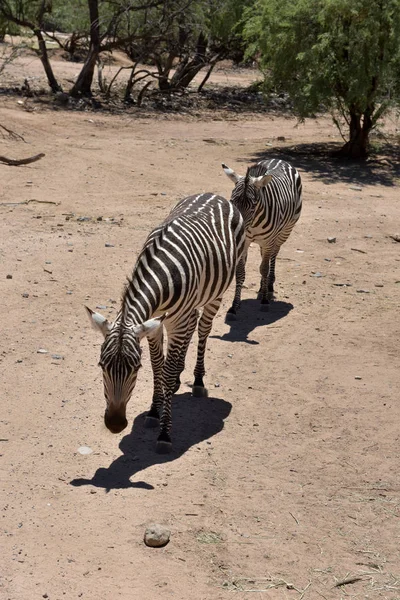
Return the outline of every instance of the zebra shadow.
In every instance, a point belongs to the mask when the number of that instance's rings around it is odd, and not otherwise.
[[[146,413],[141,413],[134,419],[131,432],[122,438],[119,445],[122,454],[107,467],[101,467],[96,471],[91,479],[74,479],[69,483],[75,487],[87,485],[105,489],[106,493],[113,489],[136,488],[151,490],[154,486],[144,481],[131,481],[130,478],[153,465],[168,463],[177,459],[193,446],[207,440],[220,432],[224,426],[224,420],[229,416],[232,406],[229,402],[216,397],[202,398],[193,398],[190,393],[176,395],[173,399],[173,449],[171,453],[166,455],[160,455],[155,452],[158,429],[145,429],[144,424]]]
[[[237,321],[225,321],[230,328],[230,330],[221,336],[214,335],[210,336],[223,341],[236,342],[243,342],[254,345],[260,344],[255,340],[248,339],[249,334],[256,328],[271,325],[287,316],[294,307],[291,303],[280,301],[272,301],[267,312],[260,311],[260,301],[254,298],[252,299],[246,299],[242,300],[240,309],[237,314]]]

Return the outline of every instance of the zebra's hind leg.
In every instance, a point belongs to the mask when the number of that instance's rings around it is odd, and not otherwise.
[[[163,328],[161,327],[155,331],[155,333],[148,337],[150,356],[153,373],[153,382],[154,386],[153,397],[151,407],[145,419],[145,428],[154,428],[159,426],[159,421],[164,399],[164,392],[162,383],[163,379],[164,354],[163,349]]]
[[[192,389],[192,395],[195,397],[208,397],[208,392],[204,385],[203,379],[205,374],[204,359],[207,340],[212,327],[213,320],[221,304],[221,297],[204,307],[203,312],[198,325],[198,348],[196,365],[194,371],[194,383]]]
[[[199,314],[198,310],[194,309],[189,317],[189,321],[188,330],[185,342],[182,346],[178,363],[178,372],[176,381],[175,386],[172,393],[175,394],[179,389],[181,384],[180,375],[184,371],[185,365],[185,361],[188,347],[193,334],[196,327]]]
[[[236,282],[235,293],[232,305],[227,312],[226,317],[226,322],[238,320],[236,315],[239,308],[240,308],[242,287],[245,280],[245,272],[247,256],[247,248],[245,253],[238,263],[236,270]]]

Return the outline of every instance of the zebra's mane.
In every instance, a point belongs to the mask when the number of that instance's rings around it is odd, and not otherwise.
[[[127,303],[127,298],[128,290],[132,283],[132,280],[127,276],[127,280],[124,286],[121,297],[120,320],[118,331],[118,335],[116,339],[117,344],[117,348],[119,352],[123,349],[124,345],[123,341],[124,339],[124,335],[128,329],[126,325]]]
[[[248,167],[244,179],[244,183],[243,187],[242,194],[241,193],[242,200],[245,200],[247,196],[247,192],[250,181],[251,175],[250,171],[252,167]]]

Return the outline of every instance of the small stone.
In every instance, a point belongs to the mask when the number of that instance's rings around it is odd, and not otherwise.
[[[337,238],[335,237],[328,237],[327,240],[330,243],[336,243]]]
[[[227,358],[231,358],[234,356],[231,354],[226,355],[229,357]]]
[[[315,272],[314,274],[313,272],[311,276],[319,278],[323,276],[322,275],[320,272]]]
[[[357,291],[356,289],[357,293],[363,293],[367,294],[371,292],[370,291],[366,289],[357,289]]]
[[[114,247],[114,244],[109,243],[105,243],[105,247]]]
[[[162,547],[169,543],[170,537],[170,531],[165,527],[159,524],[152,524],[146,528],[144,536],[144,542],[147,546],[152,547]]]
[[[17,363],[21,363],[24,361],[21,359],[17,359],[16,363],[17,361]]]
[[[108,309],[107,308],[107,306],[105,305],[96,305],[96,308],[102,310]]]
[[[12,274],[7,274],[6,277],[6,279],[12,279],[13,278]]]
[[[324,258],[325,261],[330,262],[331,262],[331,259],[329,258]]]
[[[286,141],[286,140],[285,136],[278,136],[277,139],[277,141]]]
[[[29,296],[29,294],[27,293],[23,293],[22,296],[24,298],[28,298]]]
[[[375,287],[382,288],[384,287],[384,285],[379,283],[375,283],[375,285],[374,283]]]
[[[214,386],[215,388],[219,388],[220,386],[220,384],[219,383],[215,383]]]
[[[73,292],[71,290],[67,290],[66,294],[71,295]]]
[[[82,455],[88,455],[92,453],[93,451],[90,447],[86,446],[82,446],[78,448],[78,453]]]
[[[45,264],[52,264],[51,261],[45,261]]]
[[[79,222],[86,222],[91,220],[91,217],[78,217],[77,220]]]
[[[362,188],[360,187],[354,186],[350,186],[349,189],[356,191],[362,191]]]
[[[395,234],[388,236],[396,242],[400,242],[400,234],[397,233]]]
[[[355,376],[355,379],[358,380],[362,380],[362,377],[360,376]]]
[[[37,353],[42,354],[47,354],[48,352],[48,351],[42,348],[39,348],[37,351]]]
[[[101,220],[102,222],[103,218],[102,216],[98,216],[96,220],[100,222]]]
[[[63,356],[59,354],[52,354],[51,357],[52,358],[56,360],[64,360],[64,356]]]

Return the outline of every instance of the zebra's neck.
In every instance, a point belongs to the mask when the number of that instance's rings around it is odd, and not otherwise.
[[[153,295],[147,286],[146,286],[143,278],[138,276],[137,272],[135,271],[132,277],[128,282],[123,295],[121,311],[121,321],[123,324],[128,326],[140,324],[148,320],[154,312],[154,305],[155,303]]]

